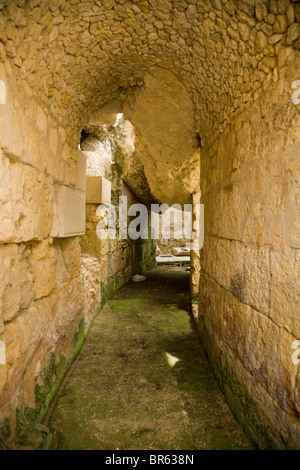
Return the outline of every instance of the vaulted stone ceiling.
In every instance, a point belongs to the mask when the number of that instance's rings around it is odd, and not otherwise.
[[[193,115],[188,123],[192,141],[199,134],[203,145],[208,145],[217,133],[221,132],[240,107],[253,98],[269,75],[284,61],[290,47],[300,49],[300,1],[280,0],[101,0],[90,1],[78,0],[0,0],[0,57],[7,55],[21,75],[39,94],[42,100],[62,123],[79,137],[81,130],[89,120],[90,113],[115,98],[128,99],[128,95],[137,97],[153,67],[163,67],[175,75],[190,97]],[[185,120],[185,112],[179,109],[173,120]],[[188,152],[186,160],[192,157],[192,152]]]
[[[84,116],[94,104],[101,105],[118,93],[120,88],[142,84],[144,72],[150,65],[159,64],[175,72],[183,82],[195,103],[197,123],[203,138],[225,120],[242,102],[246,102],[280,60],[280,50],[283,45],[299,47],[300,19],[300,5],[298,1],[278,0],[146,0],[141,1],[115,0],[86,1],[82,0],[0,0],[1,12],[0,39],[4,44],[7,54],[26,79],[37,87],[57,114],[80,127]],[[4,55],[4,48],[1,43],[0,52]]]

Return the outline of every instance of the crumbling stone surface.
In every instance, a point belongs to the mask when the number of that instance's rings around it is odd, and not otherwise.
[[[290,65],[282,69],[279,77],[274,76],[263,96],[246,109],[215,141],[208,151],[203,150],[201,154],[201,177],[202,199],[205,209],[205,241],[201,256],[198,326],[212,361],[222,375],[221,384],[240,417],[241,421],[246,420],[255,439],[255,429],[260,431],[257,438],[262,448],[299,448],[300,437],[299,367],[292,362],[293,342],[300,337],[299,313],[300,309],[299,218],[300,132],[300,109],[291,101],[291,85],[298,75],[300,63],[299,52],[291,55]]]
[[[152,194],[160,201],[170,204],[176,203],[178,204],[191,203],[191,196],[200,179],[200,159],[199,144],[195,130],[194,113],[194,106],[185,88],[174,73],[160,67],[152,67],[144,77],[144,86],[137,92],[124,101],[124,115],[134,125],[138,138],[135,144],[138,157],[143,164],[144,172]]]
[[[9,58],[24,79],[39,92],[42,98],[56,116],[64,120],[70,127],[80,129],[86,116],[93,107],[99,107],[128,87],[140,86],[143,82],[144,73],[154,64],[173,71],[179,77],[194,101],[197,126],[202,139],[207,140],[217,131],[224,128],[227,121],[232,119],[240,105],[245,105],[261,87],[269,73],[284,64],[286,57],[286,47],[299,49],[299,6],[297,2],[285,0],[236,1],[232,0],[164,1],[153,0],[145,1],[110,0],[89,2],[55,0],[39,2],[20,2],[4,0],[1,4],[1,56]]]

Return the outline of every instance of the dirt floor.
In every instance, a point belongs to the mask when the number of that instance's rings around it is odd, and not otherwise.
[[[139,283],[133,282],[121,290],[109,301],[96,318],[81,352],[74,363],[59,393],[49,424],[53,434],[53,449],[85,449],[122,450],[143,449],[148,450],[251,449],[251,445],[238,425],[226,403],[210,368],[191,322],[188,310],[188,296],[189,274],[185,268],[160,267],[146,273],[147,280]]]

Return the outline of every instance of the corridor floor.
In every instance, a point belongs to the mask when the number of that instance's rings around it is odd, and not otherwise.
[[[79,449],[128,450],[139,449],[152,450],[251,449],[251,445],[231,413],[215,380],[191,323],[188,311],[188,294],[189,274],[184,268],[160,267],[146,273],[147,280],[139,283],[132,282],[121,290],[109,301],[96,318],[81,352],[74,363],[60,392],[49,422],[53,435],[53,449]]]

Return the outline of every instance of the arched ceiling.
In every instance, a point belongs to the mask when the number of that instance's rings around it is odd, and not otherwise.
[[[57,119],[79,139],[81,129],[89,125],[91,117],[106,103],[116,100],[123,101],[125,112],[137,130],[140,162],[153,196],[162,201],[186,202],[200,176],[196,170],[199,159],[198,148],[200,140],[205,147],[221,131],[243,104],[247,103],[262,86],[265,79],[279,66],[286,47],[300,49],[300,2],[288,0],[45,0],[0,0],[0,58],[8,58],[14,65],[17,71],[35,90]],[[176,185],[180,179],[182,186]]]
[[[288,46],[299,48],[300,20],[300,1],[282,0],[130,0],[0,0],[0,31],[0,55],[6,54],[19,70],[23,77],[40,92],[41,96],[59,119],[80,130],[87,115],[94,106],[100,106],[119,95],[126,94],[127,88],[142,85],[145,71],[152,65],[160,65],[174,72],[184,84],[194,103],[197,129],[203,139],[217,131],[242,102],[247,102],[269,73],[277,66],[281,48]]]

